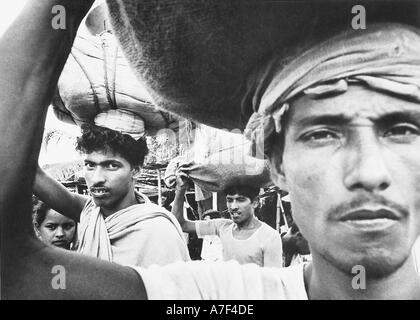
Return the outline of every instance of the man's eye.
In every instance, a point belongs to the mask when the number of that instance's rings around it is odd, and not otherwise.
[[[308,142],[321,142],[335,139],[339,136],[334,132],[329,130],[316,130],[318,131],[313,131],[306,134],[302,136],[303,141]]]
[[[108,169],[114,170],[119,168],[119,165],[114,163],[109,163],[107,166]]]
[[[46,228],[50,230],[52,230],[56,229],[56,226],[54,225],[46,225]]]
[[[403,138],[412,138],[417,135],[417,137],[420,133],[420,128],[416,127],[415,125],[409,124],[400,124],[392,127],[385,132],[384,136],[387,137],[400,139]]]
[[[95,167],[94,164],[90,163],[85,163],[85,168],[89,170],[95,169],[93,168]]]

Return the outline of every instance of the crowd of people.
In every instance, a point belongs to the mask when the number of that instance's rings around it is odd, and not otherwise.
[[[107,123],[119,123],[118,129],[97,124],[84,126],[76,148],[84,155],[86,183],[91,194],[87,197],[72,193],[45,173],[37,164],[46,111],[78,26],[93,1],[32,1],[0,41],[0,128],[4,129],[0,141],[1,163],[0,210],[2,217],[2,290],[4,298],[53,299],[330,299],[420,299],[420,279],[416,268],[417,256],[413,248],[420,231],[420,32],[418,27],[388,22],[377,23],[364,30],[342,31],[325,40],[300,49],[286,60],[275,54],[250,76],[247,91],[253,109],[245,132],[257,144],[263,130],[264,152],[270,161],[272,182],[290,195],[294,223],[283,238],[277,231],[255,217],[259,188],[247,185],[232,185],[224,190],[230,219],[212,216],[210,220],[194,221],[185,218],[183,206],[188,177],[181,173],[177,174],[175,196],[171,211],[149,202],[134,191],[134,177],[143,163],[147,150],[144,138],[136,139],[126,133],[119,124],[136,122],[131,117],[121,121],[126,114],[111,115]],[[203,257],[203,261],[191,261],[183,232],[195,234],[199,237],[218,236],[221,244],[221,257]],[[48,23],[52,6],[59,2],[67,5],[68,28],[57,33]],[[51,267],[62,265],[68,274],[66,290],[51,288]],[[354,266],[365,269],[365,285],[362,290],[354,286]],[[43,203],[31,210],[33,192]],[[75,244],[77,253],[62,249],[71,249]]]
[[[242,264],[253,263],[263,267],[281,267],[291,265],[285,262],[286,257],[291,256],[297,257],[302,250],[302,242],[306,244],[306,252],[310,254],[305,239],[297,232],[295,223],[284,237],[288,250],[283,256],[281,233],[256,217],[255,209],[260,206],[259,196],[260,188],[247,185],[232,185],[225,189],[227,210],[230,218],[222,218],[221,212],[211,209],[203,212],[200,220],[189,220],[185,213],[185,195],[189,180],[182,172],[177,176],[175,189],[172,196],[170,190],[166,190],[166,211],[154,204],[151,209],[162,211],[161,215],[147,213],[147,206],[139,204],[145,201],[129,187],[129,193],[135,193],[137,202],[130,205],[120,205],[120,209],[106,214],[107,209],[116,204],[110,196],[106,197],[106,193],[121,194],[121,186],[117,184],[106,174],[107,170],[114,176],[119,175],[111,172],[118,168],[99,169],[105,173],[97,172],[93,181],[89,175],[92,164],[86,161],[86,175],[92,203],[88,205],[85,197],[66,190],[39,168],[35,179],[34,192],[53,205],[62,209],[65,213],[61,214],[36,197],[33,207],[33,225],[35,234],[46,244],[75,251],[122,264],[146,267],[153,264],[163,265],[178,261],[188,261],[189,257],[185,252],[185,245],[179,245],[179,228],[173,218],[175,217],[184,233],[192,234],[202,240],[200,251],[202,260],[209,261],[235,260]],[[69,214],[72,204],[63,201],[69,197],[81,198],[85,203],[79,216]],[[81,233],[76,232],[82,215],[90,214],[85,212],[89,206],[97,209],[99,215],[80,224]],[[97,226],[87,226],[83,224],[96,223],[104,218],[105,232]],[[109,217],[119,216],[123,216],[121,221],[111,224]],[[88,238],[85,233],[88,228],[93,228],[94,232]],[[110,244],[110,252],[108,256],[100,253],[104,251]],[[100,186],[106,190],[98,196],[97,190]],[[166,224],[167,220],[173,222],[173,228],[168,228]],[[115,228],[121,229],[119,236],[115,236]],[[105,151],[107,144],[101,140],[103,146]],[[150,219],[149,224],[139,222]],[[109,133],[109,129],[94,129],[104,131]],[[178,234],[173,232],[172,229],[178,230]],[[162,216],[167,219],[155,219]],[[85,248],[90,248],[95,244],[94,250]],[[121,252],[125,252],[125,256],[120,256]],[[114,131],[115,136],[121,134]],[[146,199],[149,206],[151,201]],[[297,241],[298,246],[292,245]],[[167,200],[174,200],[169,204]],[[83,139],[83,134],[79,141]]]

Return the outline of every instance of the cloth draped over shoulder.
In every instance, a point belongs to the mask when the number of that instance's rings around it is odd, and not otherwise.
[[[189,260],[185,239],[183,236],[182,230],[178,222],[174,216],[163,208],[149,202],[133,205],[127,208],[121,210],[107,217],[102,214],[100,208],[94,204],[93,200],[88,200],[82,212],[79,230],[79,243],[78,252],[94,257],[121,264],[125,264],[124,261],[132,261],[132,256],[133,252],[127,248],[127,250],[121,250],[124,254],[120,257],[120,261],[115,261],[112,246],[113,241],[124,237],[134,232],[142,232],[137,229],[138,224],[158,217],[162,217],[168,220],[173,226],[179,236],[178,242],[173,241],[173,245],[183,246],[180,248],[175,248],[181,251],[185,250],[185,260]],[[136,251],[142,251],[143,243],[135,243]],[[137,199],[142,196],[136,194]],[[173,250],[170,248],[164,248],[167,250]]]
[[[347,31],[315,46],[301,54],[285,64],[282,56],[273,57],[263,68],[258,70],[249,77],[247,84],[247,91],[243,99],[241,108],[248,111],[251,107],[254,112],[248,122],[245,133],[259,151],[269,155],[271,150],[270,139],[273,134],[281,132],[281,118],[287,111],[292,100],[303,94],[318,97],[329,94],[338,94],[346,92],[349,84],[356,82],[365,85],[373,90],[391,93],[420,103],[420,30],[413,27],[391,23],[382,23],[369,26],[366,30],[355,30]]]

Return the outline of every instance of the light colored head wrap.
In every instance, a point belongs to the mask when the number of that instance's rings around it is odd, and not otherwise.
[[[288,109],[290,101],[302,94],[317,96],[333,93],[343,93],[347,91],[348,84],[352,82],[361,83],[375,90],[392,93],[420,103],[420,31],[412,27],[398,24],[377,24],[369,26],[366,30],[353,30],[345,32],[313,47],[297,57],[285,66],[281,58],[277,57],[269,61],[264,70],[260,70],[249,78],[247,94],[242,106],[243,110],[251,107],[254,111],[247,124],[245,135],[252,140],[258,152],[271,155],[270,136],[281,131],[281,118]]]
[[[95,125],[117,131],[123,134],[127,134],[137,140],[143,136],[145,131],[144,123],[143,119],[139,116],[129,111],[118,109],[112,109],[101,113],[97,114],[94,120]]]

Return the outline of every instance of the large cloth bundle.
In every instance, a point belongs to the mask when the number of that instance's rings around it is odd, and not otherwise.
[[[197,127],[194,145],[188,152],[172,160],[167,167],[164,178],[165,182],[168,187],[174,187],[177,174],[181,172],[185,174],[199,187],[204,191],[210,191],[214,192],[221,191],[232,185],[243,185],[259,187],[265,187],[271,184],[269,165],[268,161],[249,156],[250,143],[242,136],[234,133],[222,131],[201,125]]]
[[[165,109],[215,127],[244,129],[247,121],[253,111],[249,106],[242,108],[248,76],[275,55],[286,58],[295,55],[343,30],[352,30],[352,9],[355,4],[364,5],[368,27],[375,22],[397,22],[419,26],[419,1],[356,1],[344,0],[281,1],[261,0],[229,0],[219,1],[191,0],[173,1],[123,0],[117,1],[107,0],[114,30],[128,59],[132,65],[139,78],[145,82],[158,106]]]
[[[237,162],[226,160],[230,157],[222,152],[222,153],[214,155],[201,162],[196,162],[184,157],[180,157],[176,158],[169,163],[165,172],[165,183],[170,187],[174,187],[177,172],[180,171],[186,174],[197,186],[206,191],[211,191],[215,192],[224,190],[228,187],[234,185],[243,185],[257,187],[266,187],[271,184],[269,163],[267,160],[257,159],[250,156],[245,156]]]
[[[139,130],[149,134],[154,134],[158,130],[164,128],[178,129],[178,118],[154,107],[153,100],[141,82],[137,79],[125,57],[116,39],[110,30],[110,25],[105,14],[103,5],[92,10],[80,27],[71,52],[60,78],[55,96],[52,102],[56,116],[61,120],[70,123],[80,125],[84,123],[94,123],[96,115],[113,109],[133,113],[144,122]]]

